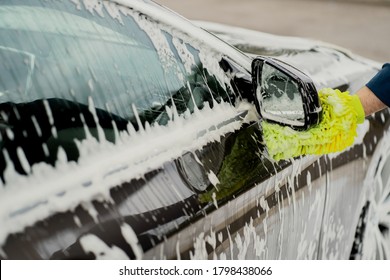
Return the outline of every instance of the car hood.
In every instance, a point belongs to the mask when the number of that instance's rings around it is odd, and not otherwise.
[[[298,37],[281,36],[257,31],[243,28],[205,21],[193,21],[194,24],[211,33],[250,56],[270,56],[275,57],[296,67],[310,76],[316,84],[317,88],[328,87],[338,88],[354,92],[362,86],[379,70],[381,66],[378,62],[359,56],[344,48],[331,44],[316,40]],[[362,80],[362,75],[367,78]]]

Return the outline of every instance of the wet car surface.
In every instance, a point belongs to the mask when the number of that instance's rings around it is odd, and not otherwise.
[[[306,259],[389,258],[389,183],[387,172],[390,165],[388,145],[382,139],[388,128],[388,112],[384,111],[370,117],[360,128],[355,145],[343,153],[321,157],[304,157],[278,163],[269,158],[263,143],[258,106],[252,83],[251,62],[256,55],[273,56],[302,70],[313,79],[317,88],[330,87],[354,92],[378,70],[380,65],[327,45],[296,39],[281,38],[258,33],[242,38],[231,30],[204,24],[189,22],[150,1],[2,1],[0,8],[0,53],[2,78],[0,82],[1,168],[0,218],[2,222],[0,237],[2,259],[113,259],[229,258]],[[201,25],[224,40],[196,26]]]

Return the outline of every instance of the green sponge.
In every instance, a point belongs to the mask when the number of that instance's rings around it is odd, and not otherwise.
[[[321,155],[341,151],[350,146],[354,143],[354,139],[357,135],[357,124],[364,122],[364,111],[358,96],[349,94],[349,92],[342,92],[336,89],[325,88],[319,91],[320,102],[322,107],[322,114],[320,123],[305,131],[298,131],[286,126],[270,123],[266,121],[262,121],[263,136],[269,154],[275,160],[279,160],[291,158],[303,155]]]

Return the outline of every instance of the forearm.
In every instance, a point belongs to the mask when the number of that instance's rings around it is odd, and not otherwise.
[[[362,88],[356,93],[359,97],[363,107],[365,114],[365,116],[368,116],[387,107],[367,86],[365,86]]]
[[[362,88],[356,93],[359,97],[365,112],[366,117],[367,116],[378,111],[390,106],[390,63],[385,63],[380,71]]]

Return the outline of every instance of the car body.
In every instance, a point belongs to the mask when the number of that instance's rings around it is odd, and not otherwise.
[[[124,1],[72,0],[67,1],[15,0],[0,2],[0,56],[2,63],[0,84],[1,140],[0,244],[1,259],[257,259],[309,259],[388,258],[388,217],[389,183],[387,172],[390,165],[388,145],[382,139],[388,128],[388,111],[372,115],[360,128],[355,145],[343,153],[320,157],[308,156],[277,162],[270,159],[262,140],[261,121],[252,82],[251,63],[255,55],[272,56],[294,66],[312,78],[317,88],[330,87],[354,92],[379,70],[380,65],[329,45],[302,39],[278,37],[256,32],[243,39],[243,30],[225,29],[205,23],[192,23],[151,1]],[[230,44],[197,26],[213,31]]]

